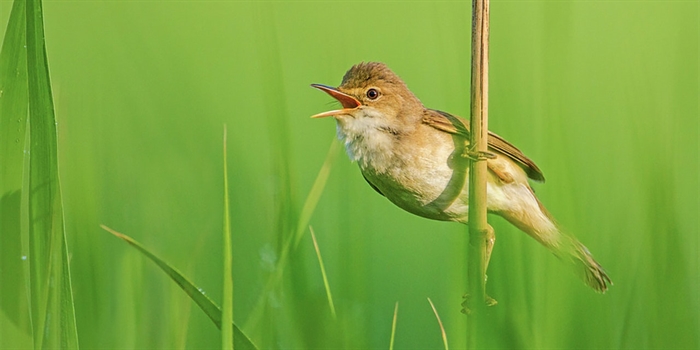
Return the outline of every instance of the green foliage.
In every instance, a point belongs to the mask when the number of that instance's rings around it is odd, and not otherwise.
[[[8,87],[9,96],[2,102],[3,136],[0,140],[3,166],[12,170],[4,170],[2,178],[2,206],[3,238],[3,254],[8,256],[3,261],[2,269],[11,269],[8,275],[16,279],[3,281],[3,306],[15,303],[21,308],[13,310],[3,307],[4,312],[15,311],[8,316],[23,333],[27,331],[26,319],[14,313],[29,313],[31,320],[31,331],[34,348],[78,348],[78,343],[63,213],[63,207],[59,179],[56,123],[46,53],[41,1],[16,1],[9,21],[0,61],[8,66],[2,68],[2,92]],[[22,222],[25,214],[28,231],[28,253],[22,256],[22,260],[28,260],[29,290],[29,302],[19,291],[26,287],[26,267],[16,264],[21,251]],[[29,121],[29,137],[28,156],[21,157],[20,149],[24,139],[22,122],[27,114]],[[22,169],[28,169],[28,182],[23,181]],[[22,205],[22,192],[27,192],[26,207]],[[15,339],[10,338],[8,344],[14,343]],[[23,342],[20,334],[18,344]],[[19,90],[26,87],[26,93]]]
[[[384,348],[394,339],[393,348],[443,348],[432,313],[424,301],[429,296],[438,310],[451,348],[464,348],[466,320],[460,306],[466,287],[466,226],[430,221],[405,213],[374,192],[340,150],[321,191],[312,191],[335,131],[333,120],[312,120],[307,117],[330,108],[331,98],[307,86],[311,83],[337,85],[350,65],[367,59],[386,62],[427,106],[464,116],[468,114],[470,2],[55,2],[44,3],[48,52],[58,126],[59,166],[80,346],[87,348],[221,348],[221,334],[204,314],[190,310],[192,301],[159,270],[100,231],[100,222],[129,233],[199,285],[210,299],[223,306],[221,124],[228,124],[228,178],[233,242],[234,320],[260,348]],[[516,145],[542,168],[548,183],[532,185],[557,221],[586,245],[616,283],[604,296],[592,292],[535,241],[495,216],[488,217],[498,236],[489,269],[487,292],[499,301],[485,320],[478,341],[486,348],[700,348],[698,234],[698,15],[696,2],[566,1],[491,1],[490,129]],[[22,94],[23,41],[12,34],[15,27],[6,1],[0,7],[1,28],[8,22],[0,63],[0,158],[2,208],[18,208],[30,195],[21,191],[26,105],[7,102]],[[0,239],[0,341],[3,346],[31,347],[27,301],[7,302],[26,295],[30,281],[17,272],[29,267],[28,236],[20,234],[29,224],[5,219],[19,215],[17,209],[2,212]],[[310,236],[304,234],[310,224],[315,228],[338,318],[333,319]],[[401,303],[400,319],[392,339],[391,315],[397,300]],[[311,191],[317,199],[304,202]]]
[[[222,295],[223,299],[222,306],[222,319],[221,323],[225,325],[229,324],[233,324],[233,290],[232,269],[233,259],[231,250],[232,238],[231,232],[228,175],[227,156],[227,129],[224,125],[223,150],[223,181],[224,185],[223,238],[223,290]],[[225,326],[222,330],[222,349],[234,349],[234,340],[233,329]]]
[[[427,298],[433,312],[437,320],[440,329],[444,347],[445,350],[449,350],[448,342],[446,332],[438,312],[430,298]]]
[[[8,23],[0,54],[0,276],[0,306],[3,312],[0,321],[0,330],[12,330],[14,336],[0,336],[0,347],[19,348],[31,347],[31,324],[30,313],[26,258],[26,245],[22,241],[23,236],[21,227],[25,137],[28,110],[26,55],[26,27],[25,2],[15,1],[12,8],[11,19]],[[1,335],[10,331],[0,331]]]
[[[335,309],[335,306],[333,301],[332,294],[325,269],[325,268],[315,234],[312,227],[310,225],[309,229],[314,246],[315,251],[317,255],[318,260],[323,281],[324,287],[328,301],[329,306],[332,315],[335,320],[337,316]]]
[[[28,204],[30,279],[31,302],[34,343],[35,348],[78,348],[78,341],[75,320],[70,270],[68,264],[68,256],[58,169],[57,132],[48,66],[44,41],[44,27],[41,1],[26,1],[27,29],[26,35],[29,108],[29,189]]]
[[[172,267],[166,262],[156,256],[138,242],[128,236],[118,232],[106,226],[101,225],[102,228],[117,237],[123,240],[145,255],[149,259],[158,265],[173,281],[177,283],[204,312],[220,330],[224,324],[232,324],[233,336],[234,341],[233,346],[240,349],[248,349],[255,350],[256,348],[248,338],[235,324],[229,323],[224,323],[226,319],[222,316],[224,313],[221,308],[202,292],[202,289],[197,287],[176,269]],[[232,347],[230,343],[228,348]]]
[[[397,320],[398,314],[398,302],[396,302],[393,315],[392,322],[390,340],[389,350],[393,350],[394,346],[396,331]]]

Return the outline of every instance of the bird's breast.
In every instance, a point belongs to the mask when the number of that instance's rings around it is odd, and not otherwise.
[[[467,178],[468,162],[460,157],[461,145],[454,143],[452,138],[443,133],[422,133],[420,139],[407,134],[395,141],[392,152],[382,154],[377,158],[367,159],[366,161],[358,160],[363,175],[391,201],[403,209],[420,216],[440,220],[462,221],[462,218],[467,211],[465,186]]]

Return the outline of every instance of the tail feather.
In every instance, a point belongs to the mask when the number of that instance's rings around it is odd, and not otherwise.
[[[537,198],[529,187],[522,186],[528,190],[519,192],[515,204],[508,210],[499,212],[500,215],[553,252],[558,258],[567,263],[582,280],[586,284],[598,292],[604,293],[612,282],[603,268],[592,256],[586,247],[573,237],[562,232],[559,226]]]
[[[600,264],[593,258],[591,254],[585,246],[572,237],[567,237],[570,241],[568,249],[565,249],[566,253],[566,256],[561,256],[557,254],[561,259],[567,261],[577,275],[590,287],[601,293],[605,293],[609,285],[613,284],[610,278]]]

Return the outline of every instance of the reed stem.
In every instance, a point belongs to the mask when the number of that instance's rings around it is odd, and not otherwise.
[[[471,87],[470,150],[472,155],[477,154],[469,164],[469,233],[468,256],[468,297],[466,307],[470,309],[467,336],[467,346],[471,349],[476,347],[476,337],[478,333],[476,317],[486,305],[485,282],[485,274],[490,252],[489,241],[493,236],[492,228],[487,224],[487,199],[486,194],[487,167],[486,158],[481,155],[487,151],[488,133],[488,82],[489,0],[472,0],[472,32]]]

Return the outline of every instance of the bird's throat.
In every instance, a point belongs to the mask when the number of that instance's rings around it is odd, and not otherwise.
[[[396,140],[399,136],[395,130],[382,124],[373,118],[361,118],[363,119],[338,120],[337,129],[337,136],[344,142],[347,154],[352,161],[356,161],[363,170],[370,170],[379,174],[386,172],[392,165],[395,161],[394,147],[397,143]]]

